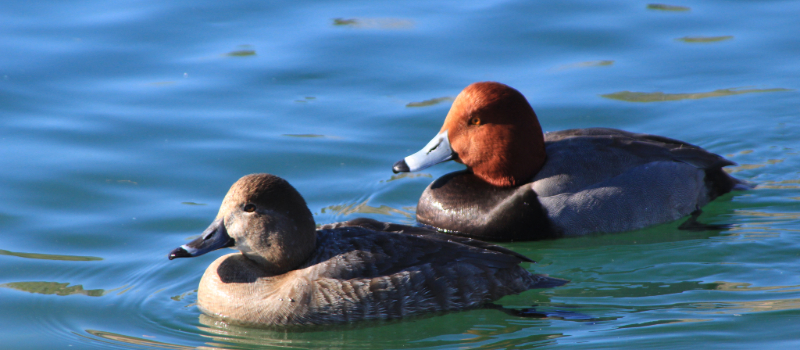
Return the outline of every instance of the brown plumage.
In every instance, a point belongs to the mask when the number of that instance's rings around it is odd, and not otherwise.
[[[393,319],[425,313],[478,307],[506,295],[519,293],[529,289],[559,286],[567,281],[530,273],[518,264],[529,259],[508,249],[471,239],[448,236],[429,229],[379,222],[368,218],[323,226],[316,231],[312,216],[300,194],[284,180],[269,174],[247,175],[235,183],[225,198],[216,219],[200,238],[173,251],[169,258],[197,256],[221,247],[234,247],[243,252],[222,256],[210,265],[201,279],[198,295],[198,305],[204,312],[239,323],[262,325],[297,325],[342,323],[362,320]]]
[[[540,169],[546,158],[544,141],[540,124],[531,106],[520,92],[505,85],[489,82],[478,82],[470,85],[457,96],[439,133],[449,131],[451,147],[457,154],[456,161],[465,164],[477,177],[497,187],[507,187],[521,185]],[[527,137],[516,137],[523,134]]]

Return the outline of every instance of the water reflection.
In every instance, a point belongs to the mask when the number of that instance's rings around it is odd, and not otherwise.
[[[31,259],[54,260],[67,261],[99,261],[104,259],[99,257],[85,256],[55,255],[49,254],[29,253],[19,252],[15,252],[4,250],[0,250],[0,255],[6,255],[19,257]]]
[[[311,96],[307,96],[303,98],[305,99],[299,100],[301,99],[295,100],[295,102],[300,103],[306,103],[311,102],[317,99],[316,98],[316,97]],[[321,135],[319,136],[323,136],[325,135]],[[284,136],[286,136],[285,134]]]
[[[237,51],[232,51],[226,54],[226,56],[235,57],[241,57],[256,56],[256,52],[253,50],[235,50]]]
[[[281,136],[291,137],[304,138],[322,138],[326,137],[325,135],[317,134],[282,134]]]
[[[772,181],[768,181],[758,184],[757,188],[772,189],[800,189],[800,179],[790,179],[792,180]]]
[[[336,26],[364,29],[408,29],[414,27],[414,22],[406,19],[386,18],[353,18],[349,19],[339,18],[333,19],[333,25]]]
[[[338,139],[342,139],[342,137],[338,136],[327,135],[319,134],[282,134],[281,136],[297,138],[321,138],[334,139],[334,140]]]
[[[400,179],[407,178],[412,178],[423,177],[432,178],[432,175],[427,173],[401,173],[399,174],[393,175],[387,180],[380,180],[380,183],[386,183]]]
[[[624,314],[629,314],[633,312],[643,312],[659,310],[688,310],[692,312],[719,314],[735,314],[792,310],[800,310],[800,298],[777,299],[746,301],[725,301],[718,297],[713,301],[704,301],[669,304],[647,304],[645,298],[645,303],[641,304],[634,303],[618,304],[580,304],[581,310],[600,309],[595,314],[613,314],[609,307],[619,309]],[[799,291],[798,286],[777,286],[751,287],[749,283],[713,282],[715,283],[697,284],[702,289],[711,291],[728,292],[768,292],[795,293]],[[659,296],[660,292],[650,294],[631,292],[619,294],[613,293],[601,296],[596,293],[583,293],[579,290],[571,296],[578,297],[601,297],[623,298]],[[644,324],[632,324],[623,326],[618,328],[626,328],[680,322],[687,322],[708,321],[704,319],[662,319],[648,322]],[[670,294],[675,293],[675,295],[693,290],[688,287],[684,292],[673,288]],[[563,305],[554,302],[551,307],[568,307],[571,305]],[[593,320],[607,320],[612,318],[602,317]],[[603,288],[594,288],[596,292]],[[683,282],[689,284],[693,282]],[[560,298],[563,293],[559,293]]]
[[[321,214],[325,214],[329,211],[344,216],[357,213],[364,214],[373,214],[390,215],[399,214],[409,219],[413,217],[413,214],[409,212],[393,208],[386,205],[382,205],[378,207],[371,206],[367,204],[368,200],[363,201],[365,202],[354,204],[331,205],[321,209]]]
[[[454,101],[455,97],[438,97],[440,98],[435,98],[418,102],[411,102],[407,104],[406,103],[406,107],[424,107],[436,105],[441,103],[446,102]]]
[[[638,92],[624,91],[600,95],[605,98],[629,102],[654,102],[675,101],[689,99],[697,99],[728,96],[751,93],[781,92],[794,91],[793,89],[780,88],[766,89],[751,89],[729,88],[727,89],[720,89],[708,92],[694,93],[674,93],[652,92]]]
[[[698,311],[705,313],[722,314],[733,314],[750,313],[767,312],[789,310],[795,310],[800,309],[800,298],[793,298],[791,299],[761,300],[757,301],[728,302],[722,301],[693,303],[693,308]]]
[[[189,296],[193,296],[197,291],[196,289],[191,291],[185,292],[179,295],[170,297],[171,300],[177,301],[181,301],[185,298]],[[195,305],[193,304],[189,304],[185,306],[188,307]]]
[[[610,66],[614,64],[614,60],[599,60],[597,61],[588,61],[570,64],[564,65],[559,66],[551,69],[552,70],[560,71],[561,70],[573,69],[578,68],[595,67]]]
[[[729,35],[727,36],[717,36],[707,37],[703,36],[693,37],[686,37],[678,38],[675,40],[689,43],[711,43],[723,41],[730,40],[735,37]]]
[[[15,282],[0,284],[0,287],[12,289],[36,294],[55,295],[63,296],[72,295],[84,295],[94,297],[99,297],[105,295],[106,291],[102,289],[85,290],[82,285],[69,286],[70,283],[47,282],[39,281],[35,281],[33,282]]]
[[[694,322],[702,322],[713,321],[713,319],[670,319],[668,320],[660,320],[641,323],[630,324],[617,327],[618,329],[635,328],[663,325],[679,323]]]
[[[722,281],[717,283],[717,290],[726,291],[742,292],[765,291],[776,291],[791,292],[800,290],[800,286],[796,285],[792,286],[772,286],[752,287],[751,283],[737,282],[726,282]]]
[[[126,179],[117,179],[119,180],[105,179],[106,183],[117,182],[115,183],[125,184],[138,185],[138,183],[134,181]]]
[[[200,315],[199,321],[203,326],[197,328],[212,340],[207,345],[215,347],[225,347],[229,344],[291,348],[325,348],[334,349],[387,348],[444,346],[454,346],[474,348],[506,348],[534,342],[541,344],[552,343],[555,339],[566,336],[560,333],[538,331],[549,326],[549,320],[535,320],[529,323],[513,324],[500,320],[503,324],[493,324],[484,318],[480,310],[471,318],[482,321],[476,322],[464,322],[462,318],[451,316],[456,313],[399,321],[378,321],[338,326],[286,328],[276,329],[250,328],[229,324],[211,316]]]
[[[683,6],[672,5],[662,4],[648,4],[646,9],[655,10],[665,11],[680,12],[687,12],[691,10],[691,8]]]
[[[800,229],[782,227],[784,224],[794,222],[800,221],[800,213],[792,212],[765,212],[753,210],[736,210],[736,215],[743,217],[751,217],[755,222],[746,222],[731,228],[728,232],[728,237],[731,239],[735,238],[741,241],[752,241],[761,240],[778,237],[788,232],[800,232]],[[759,220],[765,218],[770,220]]]
[[[785,160],[781,159],[770,159],[762,163],[752,164],[743,164],[738,166],[730,167],[725,168],[725,171],[732,174],[740,171],[756,169],[771,165],[782,163]]]
[[[796,220],[800,219],[800,213],[794,212],[765,212],[753,210],[736,210],[737,215],[758,217],[779,218],[790,220]],[[774,221],[770,221],[772,222],[760,223],[761,224],[775,224],[779,222]],[[783,229],[790,231],[797,231],[797,229]]]
[[[680,294],[690,291],[703,290],[719,290],[719,282],[707,283],[696,281],[668,282],[617,282],[603,281],[601,285],[593,285],[587,288],[567,288],[559,289],[554,293],[560,297],[600,297],[623,298],[638,298]],[[565,276],[570,276],[570,273],[564,273]]]
[[[145,346],[148,348],[173,349],[196,349],[193,347],[185,346],[167,343],[141,338],[105,331],[86,329],[85,331],[91,335],[95,336],[96,338],[73,332],[76,335],[93,341],[97,341],[108,344],[115,345],[119,342],[121,343]]]
[[[558,250],[570,251],[587,249],[592,250],[604,247],[611,249],[622,246],[634,246],[648,244],[658,244],[699,240],[705,240],[725,234],[732,228],[728,227],[724,229],[692,230],[680,230],[680,226],[689,219],[680,219],[674,222],[633,231],[610,234],[598,234],[554,240],[519,242],[513,242],[513,249],[530,257],[534,257],[538,255],[537,251],[553,249]],[[735,212],[729,209],[712,215],[719,216]],[[730,201],[733,196],[717,198],[716,202]],[[706,216],[704,212],[698,219],[702,222]]]

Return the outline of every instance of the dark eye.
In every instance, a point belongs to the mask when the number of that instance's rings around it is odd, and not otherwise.
[[[480,125],[481,123],[481,119],[478,117],[473,117],[469,120],[469,124],[472,125]]]
[[[249,203],[245,205],[243,209],[247,212],[254,212],[256,209],[256,205],[252,204],[253,203]]]

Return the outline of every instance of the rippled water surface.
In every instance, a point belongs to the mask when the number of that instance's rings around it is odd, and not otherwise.
[[[0,3],[0,219],[0,337],[3,348],[387,348],[726,348],[799,348],[797,325],[800,318],[800,92],[800,1],[682,1],[659,4],[642,1],[350,1],[346,2],[148,1],[30,1]],[[545,130],[600,126],[664,135],[697,144],[739,163],[729,171],[758,187],[724,196],[706,207],[700,221],[728,226],[717,230],[679,231],[681,221],[634,232],[548,241],[505,244],[539,262],[529,269],[573,281],[561,288],[528,292],[500,300],[505,307],[536,308],[564,316],[545,319],[520,318],[494,310],[474,310],[403,321],[299,332],[233,327],[201,315],[195,304],[197,283],[206,267],[221,251],[200,258],[167,261],[166,253],[201,232],[211,222],[228,187],[243,174],[266,171],[286,178],[304,195],[319,224],[365,216],[398,223],[413,223],[416,200],[433,178],[463,167],[446,163],[412,176],[392,176],[391,164],[421,147],[438,131],[453,97],[471,81],[498,80],[519,89],[533,105]]]

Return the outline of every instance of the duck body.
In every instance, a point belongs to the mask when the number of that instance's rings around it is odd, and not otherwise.
[[[436,180],[424,190],[417,207],[417,218],[420,223],[451,233],[498,241],[529,240],[600,233],[622,232],[673,221],[690,214],[720,195],[728,192],[740,183],[720,169],[733,163],[694,145],[662,137],[604,128],[561,130],[544,134],[548,157],[541,169],[529,182],[519,186],[505,187],[492,186],[468,171],[450,173]]]
[[[721,194],[746,186],[723,171],[722,167],[735,164],[724,158],[688,143],[664,137],[606,128],[575,129],[543,133],[533,110],[520,93],[502,83],[474,83],[458,96],[438,136],[421,151],[395,164],[395,172],[420,170],[442,161],[453,159],[467,165],[467,170],[448,174],[436,180],[426,188],[419,200],[416,213],[418,222],[448,233],[495,241],[528,240],[634,230],[675,220],[693,213]]]
[[[564,284],[564,280],[531,273],[518,265],[530,259],[507,249],[469,238],[449,236],[430,229],[378,222],[369,218],[322,226],[319,230],[307,225],[311,215],[301,197],[284,190],[273,197],[260,194],[258,187],[250,184],[275,177],[265,174],[244,176],[229,192],[216,219],[200,238],[172,251],[169,258],[197,256],[220,247],[234,247],[242,252],[221,256],[205,270],[198,291],[198,306],[205,313],[236,323],[265,326],[310,325],[338,324],[366,320],[386,320],[427,313],[475,308],[506,295],[519,293],[528,289],[552,287]],[[284,181],[278,181],[279,186],[291,186]],[[274,201],[283,208],[273,208]]]
[[[205,313],[248,324],[285,325],[308,325],[333,324],[365,320],[386,320],[427,313],[475,308],[509,294],[516,294],[532,288],[542,288],[564,283],[560,280],[531,274],[518,265],[523,261],[517,256],[410,234],[374,231],[359,226],[317,231],[317,246],[310,260],[294,270],[278,276],[270,276],[241,254],[231,254],[218,258],[205,272],[198,291],[198,304]]]

